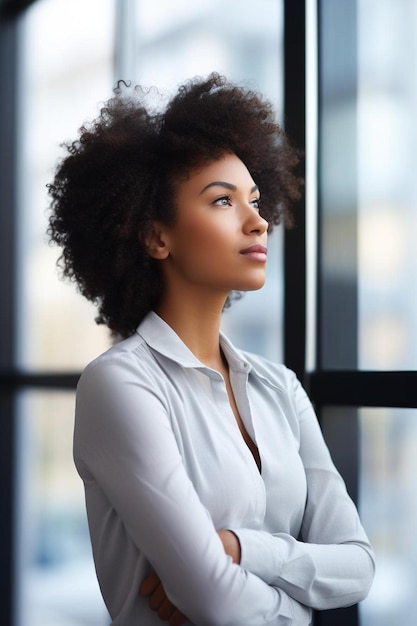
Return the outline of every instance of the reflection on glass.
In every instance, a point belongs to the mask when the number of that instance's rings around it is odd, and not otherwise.
[[[167,95],[185,80],[196,75],[205,76],[214,71],[226,75],[230,80],[245,84],[260,92],[273,102],[279,117],[282,113],[282,87],[283,83],[282,42],[283,9],[282,2],[274,0],[228,0],[198,0],[192,3],[187,0],[181,0],[174,3],[169,0],[144,0],[136,5],[137,42],[136,55],[136,75],[122,77],[147,86],[156,86]],[[282,242],[281,228],[277,228],[269,243],[267,284],[261,291],[246,294],[224,314],[223,329],[239,347],[260,353],[274,360],[282,360],[282,264],[281,260]]]
[[[319,351],[322,368],[355,368],[357,364],[357,334],[356,330],[357,304],[356,284],[357,278],[357,231],[356,222],[357,200],[356,193],[357,179],[356,130],[356,82],[357,62],[354,49],[356,24],[352,23],[355,3],[321,2],[321,27],[320,32],[322,53],[319,58],[320,83],[319,176],[321,231],[319,256],[320,264],[319,298],[321,347]]]
[[[83,487],[73,465],[72,446],[74,394],[66,392],[27,392],[20,395],[18,401],[19,444],[17,452],[19,464],[18,479],[19,484],[17,561],[18,573],[17,626],[104,626],[109,622],[98,587],[93,564],[86,520]]]
[[[376,551],[377,568],[375,581],[369,597],[360,605],[361,626],[410,626],[417,611],[417,542],[416,538],[417,518],[416,486],[417,482],[417,409],[361,409],[360,416],[362,441],[361,454],[360,508],[362,520]]]
[[[355,368],[377,370],[415,369],[417,365],[417,298],[414,288],[417,265],[414,237],[417,225],[417,185],[415,173],[417,125],[417,75],[413,70],[416,58],[417,21],[414,0],[392,1],[358,0],[357,4],[322,2],[324,21],[321,43],[327,48],[322,56],[321,192],[323,221],[322,250],[324,289],[322,301],[324,347],[323,351],[324,367]]]
[[[415,64],[417,28],[415,1],[409,0],[398,3],[387,0],[378,3],[378,11],[373,0],[360,0],[358,25],[359,65],[358,96],[359,248],[360,269],[359,296],[360,326],[360,366],[365,369],[414,369],[417,365],[417,298],[413,289],[417,268],[417,259],[414,236],[417,225],[417,186],[415,172],[417,125],[417,75],[409,70]]]
[[[22,17],[22,66],[19,167],[19,201],[18,274],[19,284],[18,295],[19,327],[18,364],[26,368],[49,369],[79,369],[108,346],[107,332],[94,324],[95,310],[77,294],[74,287],[60,281],[55,265],[58,251],[46,244],[46,211],[48,201],[46,185],[51,182],[54,166],[63,153],[59,146],[62,141],[75,138],[78,128],[84,120],[96,115],[99,101],[110,94],[112,85],[113,31],[114,0],[94,0],[76,5],[65,0],[40,0],[33,4]]]

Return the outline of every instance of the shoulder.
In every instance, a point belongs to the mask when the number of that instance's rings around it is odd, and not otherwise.
[[[127,383],[133,379],[137,382],[149,380],[151,376],[152,366],[154,359],[149,348],[146,343],[138,333],[134,333],[132,336],[114,345],[87,365],[82,374],[79,380],[77,388],[77,395],[81,395],[85,391],[89,390],[93,388],[97,391],[101,389],[105,392],[110,388],[125,382]]]
[[[163,415],[164,421],[167,410],[167,404],[164,392],[164,384],[154,357],[146,343],[140,336],[136,334],[112,347],[94,360],[84,369],[77,386],[75,408],[75,439],[81,446],[83,437],[94,437],[98,430],[117,439],[119,430],[130,433],[141,424],[142,432],[148,423]],[[154,419],[149,421],[151,414]]]

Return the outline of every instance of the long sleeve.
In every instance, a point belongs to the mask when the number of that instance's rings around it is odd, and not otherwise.
[[[328,609],[351,605],[365,599],[374,576],[374,563],[373,552],[359,519],[357,511],[346,490],[345,484],[333,464],[312,407],[299,383],[292,374],[291,378],[294,407],[299,420],[299,451],[307,479],[307,499],[299,541],[286,533],[270,533],[254,529],[233,529],[240,541],[242,553],[241,565],[267,582],[287,592],[290,596],[315,609]]]
[[[145,372],[138,380],[136,368],[115,359],[91,365],[82,376],[77,392],[77,399],[74,453],[77,468],[85,483],[90,527],[95,561],[102,591],[115,624],[133,625],[134,621],[122,618],[126,603],[138,590],[137,565],[144,556],[158,574],[171,601],[196,625],[302,626],[310,624],[310,610],[298,601],[281,586],[278,590],[254,573],[234,564],[224,551],[208,512],[201,502],[184,467],[163,397],[156,395],[154,381],[147,381]],[[111,564],[127,543],[131,543],[129,555],[115,572]]]

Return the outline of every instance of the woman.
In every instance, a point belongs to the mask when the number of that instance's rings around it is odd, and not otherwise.
[[[365,598],[373,578],[373,553],[355,508],[331,460],[310,403],[295,376],[284,367],[238,350],[219,332],[222,311],[233,292],[259,289],[264,285],[268,231],[282,219],[290,221],[289,204],[299,196],[300,183],[293,171],[298,159],[274,119],[272,107],[253,92],[228,84],[224,78],[213,74],[206,80],[197,79],[182,86],[161,114],[145,106],[152,95],[121,86],[95,122],[82,128],[80,139],[70,145],[51,186],[52,206],[49,237],[63,248],[63,273],[76,281],[82,293],[99,307],[98,323],[104,323],[122,340],[86,368],[78,385],[74,447],[76,465],[85,485],[88,518],[98,580],[113,623],[126,626],[171,624],[250,626],[309,625],[313,608],[328,609],[353,604]]]

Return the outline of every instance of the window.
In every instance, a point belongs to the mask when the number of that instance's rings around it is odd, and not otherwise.
[[[417,189],[413,168],[417,124],[415,118],[416,99],[415,82],[408,69],[410,62],[416,55],[415,43],[416,27],[414,2],[397,3],[387,0],[376,5],[370,0],[358,0],[357,7],[337,8],[326,1],[322,3],[321,107],[320,150],[321,168],[322,262],[324,290],[322,295],[323,363],[325,367],[357,367],[364,370],[415,369],[417,364],[417,299],[410,291],[416,268],[413,239],[417,216],[415,210]],[[352,315],[357,317],[357,335],[353,343],[344,329]]]
[[[335,459],[347,482],[351,494],[358,502],[363,522],[376,551],[377,568],[375,582],[368,598],[358,607],[339,612],[337,618],[331,611],[317,616],[319,626],[330,624],[371,626],[376,623],[406,625],[416,610],[413,590],[416,584],[416,553],[408,524],[415,524],[415,506],[409,483],[415,479],[414,449],[417,445],[417,419],[415,392],[417,377],[416,313],[417,301],[412,292],[416,261],[411,239],[416,219],[415,199],[417,188],[412,172],[415,127],[415,79],[408,69],[416,55],[415,42],[416,27],[414,2],[360,0],[342,3],[318,1],[318,212],[317,359],[310,376],[310,395],[316,403],[324,432]]]
[[[417,301],[412,290],[416,266],[413,237],[416,225],[414,164],[416,89],[412,69],[416,54],[416,24],[414,0],[348,0],[275,0],[219,2],[91,0],[87,3],[37,0],[27,9],[0,21],[0,68],[5,89],[0,104],[1,153],[0,184],[0,283],[2,288],[0,338],[0,408],[2,415],[0,470],[4,480],[0,526],[4,539],[0,559],[0,573],[4,586],[2,618],[10,626],[101,625],[108,622],[94,574],[84,512],[82,485],[72,465],[71,439],[75,382],[84,364],[108,346],[107,331],[94,325],[94,311],[70,286],[59,282],[54,266],[56,251],[47,247],[44,237],[47,198],[45,188],[60,152],[58,142],[73,137],[82,120],[96,115],[98,102],[110,96],[115,77],[159,86],[167,92],[188,76],[219,70],[234,80],[248,81],[275,102],[290,138],[303,149],[307,114],[307,222],[300,202],[296,228],[283,237],[279,228],[269,264],[268,290],[246,296],[225,314],[224,327],[238,345],[276,359],[283,358],[307,383],[332,454],[360,508],[362,519],[377,552],[377,577],[369,598],[358,607],[316,614],[314,626],[387,626],[392,623],[407,626],[416,610],[414,594],[417,556],[412,539],[416,520],[415,500],[417,421],[415,390],[417,382]],[[305,377],[305,308],[309,308],[309,368]],[[309,234],[308,282],[304,263],[305,222]],[[258,326],[259,310],[269,312]],[[280,268],[285,262],[285,282]]]
[[[406,625],[417,613],[415,590],[417,582],[417,547],[414,538],[417,521],[417,505],[415,495],[415,488],[417,477],[417,409],[375,408],[362,408],[359,413],[361,437],[360,448],[360,507],[363,521],[371,536],[378,559],[376,579],[371,593],[360,609],[362,624],[387,626],[392,623]]]
[[[42,0],[33,4],[20,18],[20,93],[18,146],[17,281],[15,368],[38,375],[48,371],[49,381],[43,389],[24,389],[16,395],[16,445],[18,476],[16,487],[17,526],[16,531],[16,624],[20,626],[77,625],[102,626],[109,622],[97,582],[91,556],[82,485],[74,469],[72,457],[72,439],[74,404],[74,391],[48,388],[57,373],[76,372],[109,345],[107,332],[94,324],[94,310],[79,296],[74,287],[61,282],[55,266],[58,251],[47,245],[45,236],[48,200],[46,185],[50,182],[56,161],[63,154],[58,145],[64,140],[75,137],[78,128],[87,117],[97,114],[97,101],[110,95],[113,76],[114,25],[115,6],[113,0],[93,0],[75,9],[63,0]]]

